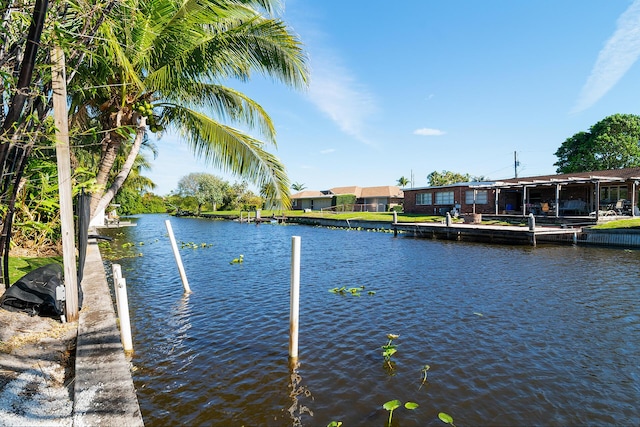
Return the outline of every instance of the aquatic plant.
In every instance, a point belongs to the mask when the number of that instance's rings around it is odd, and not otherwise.
[[[397,400],[392,400],[387,402],[383,404],[383,408],[389,412],[389,416],[387,426],[391,426],[393,413],[395,409],[399,408],[403,404],[399,400],[395,399]],[[404,405],[405,408],[409,410],[413,410],[420,406],[414,402],[406,402]]]
[[[422,382],[420,388],[424,385],[427,380],[427,371],[429,371],[430,367],[430,365],[426,364],[428,365],[424,365],[424,366],[421,370],[423,376],[422,378]]]
[[[230,263],[231,264],[243,263],[244,254],[240,254],[238,258],[234,258]]]
[[[385,361],[391,370],[394,367],[391,363],[391,358],[397,351],[397,345],[393,345],[393,340],[398,338],[400,336],[396,334],[387,334],[388,343],[382,346],[383,351],[382,354]]]
[[[349,295],[357,296],[361,296],[361,291],[365,289],[365,285],[363,285],[359,287],[348,288],[345,286],[339,287],[341,288],[336,287],[328,290],[331,292],[335,294],[344,295],[351,294]],[[370,291],[369,290],[368,295],[375,295],[375,291]]]
[[[198,244],[194,242],[188,242],[180,241],[181,249],[189,248],[188,249],[208,248],[213,246],[213,244],[203,242],[203,243]]]
[[[452,427],[456,427],[455,426],[453,423],[453,419],[449,414],[442,412],[441,411],[438,415],[438,418],[443,422],[452,426]]]

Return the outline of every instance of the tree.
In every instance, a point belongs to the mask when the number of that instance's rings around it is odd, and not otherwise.
[[[205,173],[192,173],[179,180],[177,192],[181,197],[193,197],[197,203],[197,215],[201,213],[202,206],[207,203],[211,203],[213,210],[216,210],[216,206],[222,202],[228,184],[221,179],[213,175]]]
[[[407,178],[403,176],[401,176],[397,181],[397,185],[401,187],[406,187],[410,182],[411,181]]]
[[[302,191],[306,188],[305,184],[296,182],[291,185],[291,188],[296,191]]]
[[[10,0],[1,3],[2,24],[0,32],[0,110],[0,207],[2,229],[0,233],[0,255],[5,286],[8,286],[8,258],[16,200],[23,181],[22,177],[33,149],[51,136],[53,130],[48,116],[51,109],[51,69],[48,57],[53,45],[61,46],[66,51],[67,69],[74,70],[83,62],[98,28],[118,0],[110,0],[96,4],[82,0],[42,0],[17,2]],[[72,80],[75,72],[67,73],[67,83]]]
[[[443,170],[442,172],[434,171],[427,176],[427,180],[430,186],[441,186],[458,183],[471,181],[472,177],[468,174],[462,174],[450,171]]]
[[[559,159],[555,164],[558,173],[567,173],[615,169],[640,166],[640,116],[629,114],[617,114],[607,117],[592,126],[588,132],[581,131],[564,141],[554,155]]]
[[[280,20],[263,16],[272,12],[276,0],[160,0],[149,2],[126,0],[128,4],[116,9],[108,24],[101,26],[101,50],[93,63],[80,70],[86,81],[85,87],[98,88],[88,93],[79,91],[74,94],[73,112],[78,124],[86,117],[98,117],[105,134],[102,144],[102,155],[97,176],[97,183],[109,188],[92,202],[92,213],[106,207],[126,178],[147,129],[153,132],[162,132],[165,128],[179,134],[197,156],[202,157],[213,165],[251,180],[259,186],[272,182],[270,198],[289,204],[288,180],[284,167],[277,158],[264,149],[267,142],[275,146],[275,128],[269,116],[256,102],[239,92],[219,83],[230,79],[249,80],[253,72],[264,74],[293,87],[304,87],[307,83],[306,59],[299,41]],[[108,180],[116,156],[122,145],[132,143],[128,160],[113,180]],[[230,120],[260,132],[265,142],[227,125]]]

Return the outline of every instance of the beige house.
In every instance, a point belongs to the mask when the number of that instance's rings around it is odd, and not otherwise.
[[[344,187],[335,187],[325,191],[306,190],[295,194],[291,196],[293,209],[301,210],[322,211],[337,211],[341,210],[352,211],[384,212],[394,207],[402,204],[404,195],[402,190],[396,186],[358,187],[360,186],[348,186]]]

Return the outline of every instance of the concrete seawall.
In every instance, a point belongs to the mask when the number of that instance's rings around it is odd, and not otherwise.
[[[82,284],[84,299],[82,308],[79,313],[76,359],[76,377],[74,395],[73,422],[74,426],[144,426],[130,370],[130,365],[125,356],[116,322],[116,316],[109,290],[103,263],[97,244],[94,240],[90,240],[87,251],[87,255]]]
[[[569,244],[573,243],[583,246],[605,246],[619,248],[637,249],[640,248],[640,230],[628,229],[595,230],[588,227],[580,227],[577,233],[575,242],[572,235],[568,234],[558,235],[546,235],[542,234],[536,237],[539,242],[563,244]],[[300,217],[293,217],[287,218],[287,222],[305,225],[333,227],[371,229],[382,230],[390,230],[394,228],[391,222],[359,220],[355,214],[354,218],[349,220],[341,220],[326,218]],[[498,239],[494,242],[499,243]]]

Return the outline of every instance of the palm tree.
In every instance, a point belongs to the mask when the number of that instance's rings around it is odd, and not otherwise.
[[[407,178],[403,176],[401,176],[397,181],[398,186],[402,187],[406,187],[410,182],[411,181]]]
[[[86,117],[97,116],[105,133],[101,143],[102,151],[97,181],[106,188],[115,159],[123,144],[132,142],[129,157],[104,194],[98,194],[92,203],[92,214],[107,206],[126,178],[149,126],[151,132],[161,132],[165,129],[175,132],[188,144],[195,155],[203,157],[213,165],[251,180],[259,186],[271,183],[269,198],[289,205],[288,179],[284,167],[274,155],[264,149],[267,144],[275,145],[275,128],[270,118],[260,105],[243,94],[219,83],[231,79],[248,80],[254,70],[297,88],[305,87],[308,79],[306,60],[299,41],[280,20],[264,16],[272,12],[276,0],[160,0],[152,1],[126,0],[101,28],[102,48],[93,63],[85,62],[87,68],[79,71],[96,91],[86,98],[80,91],[75,94],[72,112],[76,123],[81,125]],[[266,141],[255,138],[224,123],[229,121],[241,123],[259,131]]]
[[[296,191],[301,191],[305,189],[306,188],[305,184],[296,182],[291,185],[291,188]]]

